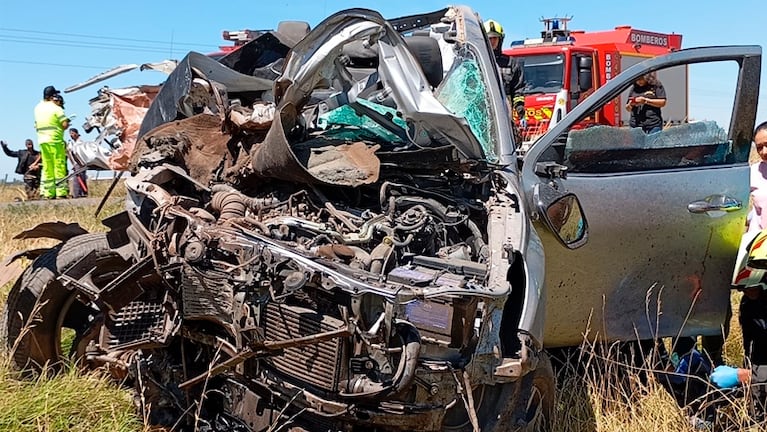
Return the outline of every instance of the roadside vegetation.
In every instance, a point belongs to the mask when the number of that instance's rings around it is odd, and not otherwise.
[[[551,432],[675,432],[680,431],[767,432],[767,424],[754,425],[750,416],[746,400],[738,395],[718,392],[712,388],[708,395],[711,402],[702,404],[699,410],[680,409],[672,395],[656,379],[644,379],[648,374],[652,376],[656,371],[633,369],[628,365],[617,361],[615,346],[604,347],[584,343],[576,355],[580,356],[579,371],[571,364],[560,370],[557,376],[557,403]],[[727,365],[743,365],[742,335],[737,319],[737,314],[741,293],[734,292],[731,298],[733,313],[730,333],[725,342],[724,358]],[[692,417],[703,417],[701,412],[705,407],[718,407],[718,427],[712,430],[711,425],[698,424],[696,428],[691,421]],[[665,340],[666,346],[670,345],[670,340]],[[691,381],[700,379],[691,376]]]
[[[7,353],[1,353],[0,361],[0,431],[73,431],[106,432],[139,431],[145,430],[143,423],[135,414],[131,394],[115,385],[104,375],[97,372],[83,373],[70,366],[58,375],[45,374],[31,379],[22,379],[9,363]],[[24,198],[23,185],[4,184],[0,189],[0,256],[4,258],[23,250],[53,246],[57,241],[46,239],[12,240],[15,235],[40,223],[53,221],[76,222],[89,231],[106,231],[100,221],[103,217],[114,214],[123,208],[124,194],[119,186],[106,203],[99,217],[94,216],[99,202],[77,205],[71,205],[80,200],[20,202],[13,202]],[[92,185],[92,196],[102,198],[111,181],[106,180],[88,182]],[[0,287],[0,306],[4,304],[12,282]],[[26,260],[22,258],[22,265],[26,265]]]
[[[580,367],[569,366],[561,369],[557,377],[558,395],[552,432],[622,432],[626,431],[669,432],[704,430],[694,428],[688,419],[693,413],[680,410],[673,397],[654,379],[643,379],[648,371],[634,370],[616,361],[610,350],[584,343],[579,352]],[[30,379],[23,379],[10,366],[7,353],[1,353],[0,361],[0,431],[91,431],[95,432],[144,431],[150,430],[136,414],[130,392],[109,381],[107,377],[97,372],[82,373],[71,366],[58,375],[46,374]],[[0,189],[0,257],[7,257],[22,250],[52,246],[56,241],[46,239],[12,240],[14,235],[39,223],[53,221],[76,222],[90,232],[105,231],[99,220],[122,210],[124,193],[119,185],[97,218],[94,214],[99,200],[72,205],[70,201],[55,201],[32,203],[14,201],[16,196],[23,196],[23,187],[16,192],[10,184]],[[746,406],[741,399],[732,399],[729,408],[720,412],[727,425],[726,431],[767,431],[764,426],[750,426]],[[725,344],[725,360],[732,365],[742,365],[742,338],[737,320],[739,293],[732,295],[733,314],[730,333]],[[91,197],[102,197],[111,180],[91,181]],[[0,288],[0,307],[4,304],[11,282]]]

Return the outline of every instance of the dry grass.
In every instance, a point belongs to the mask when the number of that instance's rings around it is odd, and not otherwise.
[[[0,203],[5,203],[26,201],[26,195],[24,189],[24,185],[18,178],[16,181],[8,183],[0,182]],[[89,192],[91,196],[100,197],[104,195],[112,180],[104,177],[108,174],[99,173],[99,178],[89,177],[88,182]],[[118,187],[111,196],[124,196],[124,190]]]
[[[146,429],[135,415],[131,394],[113,384],[105,377],[97,373],[82,374],[70,367],[65,373],[52,377],[44,374],[35,380],[21,380],[10,366],[7,355],[3,354],[0,360],[0,431],[140,431]],[[94,214],[97,204],[73,205],[68,201],[33,202],[13,202],[14,192],[11,186],[7,185],[0,190],[0,199],[5,198],[5,202],[0,201],[0,256],[4,257],[21,250],[52,246],[56,241],[46,239],[12,240],[13,236],[42,222],[54,221],[77,222],[89,231],[105,231],[99,220],[103,217],[116,213],[123,208],[123,198],[116,196],[110,198],[98,219]],[[108,186],[107,181],[92,182],[93,189],[102,195]],[[11,284],[7,284],[0,291],[0,307],[4,302]]]
[[[678,407],[673,397],[654,380],[641,380],[641,373],[633,372],[625,365],[614,362],[610,355],[600,356],[593,347],[585,347],[584,368],[577,370],[572,366],[560,371],[558,378],[558,400],[552,432],[616,432],[633,431],[664,432],[693,431],[686,413]],[[136,414],[129,392],[119,388],[97,373],[82,374],[71,368],[56,377],[42,377],[34,381],[20,380],[8,364],[7,357],[0,357],[0,431],[144,431],[148,429]],[[94,216],[96,204],[73,206],[61,201],[54,201],[37,204],[29,203],[0,204],[0,256],[6,256],[23,249],[49,246],[56,242],[49,240],[10,240],[16,233],[42,222],[56,220],[79,223],[90,231],[104,231],[100,219],[123,209],[123,197],[112,197],[99,218]],[[742,338],[737,320],[739,296],[736,292],[732,298],[734,315],[725,347],[725,358],[729,364],[738,365],[742,363]],[[751,430],[767,432],[767,428],[747,428],[748,418],[742,400],[732,400],[727,431]],[[94,195],[106,191],[109,181],[93,182]],[[0,201],[14,198],[7,189],[0,189]],[[0,288],[0,307],[4,301],[10,285]]]
[[[646,373],[651,376],[658,371],[638,370],[616,360],[615,347],[589,346],[583,345],[579,353],[580,362],[574,361],[559,372],[557,377],[558,399],[552,432],[622,432],[626,431],[667,432],[706,430],[711,429],[695,429],[690,422],[690,415],[701,415],[699,411],[686,410],[679,407],[673,396],[655,379],[643,379]],[[716,431],[727,432],[749,431],[767,432],[767,424],[753,424],[745,399],[741,395],[723,394],[711,388],[707,396],[713,400],[702,407],[718,407],[718,420]],[[733,311],[729,334],[725,342],[724,357],[728,365],[743,365],[742,335],[737,316],[741,294],[734,291],[731,300]],[[574,363],[582,366],[577,371]]]
[[[558,379],[558,402],[552,432],[619,431],[648,431],[658,432],[691,430],[688,421],[671,396],[653,380],[643,383],[636,374],[630,374],[621,382],[616,378],[617,370],[624,366],[615,364],[614,368],[605,372],[597,372],[595,368],[590,367],[585,371],[576,372],[572,367],[560,372]]]

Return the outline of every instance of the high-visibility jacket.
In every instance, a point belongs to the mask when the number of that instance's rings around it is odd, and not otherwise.
[[[47,143],[64,143],[64,122],[67,118],[63,109],[52,101],[43,100],[35,107],[34,111],[35,127],[37,131],[38,144]]]

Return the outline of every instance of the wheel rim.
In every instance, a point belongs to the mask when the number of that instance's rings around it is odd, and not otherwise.
[[[83,297],[74,289],[62,302],[57,314],[55,325],[53,329],[53,348],[55,357],[60,361],[74,361],[79,364],[85,358],[87,344],[92,340],[97,340],[102,332],[103,323],[97,318],[101,311],[91,302],[83,302]],[[107,285],[113,279],[122,273],[129,264],[115,255],[107,255],[100,258],[93,266],[89,278],[93,285],[100,289]],[[62,285],[53,289],[66,289]]]
[[[84,342],[91,340],[95,340],[98,332],[94,331],[87,331],[94,329],[91,327],[85,327],[85,323],[89,321],[93,323],[93,315],[80,317],[80,321],[84,329],[76,329],[66,325],[65,320],[74,318],[69,315],[75,301],[77,301],[77,292],[71,292],[64,302],[58,314],[54,331],[54,342],[55,356],[61,361],[73,360],[79,363],[83,358],[85,354],[84,349],[78,349],[84,346]],[[93,337],[89,339],[83,339],[83,335],[91,334]],[[93,313],[98,313],[94,309]]]

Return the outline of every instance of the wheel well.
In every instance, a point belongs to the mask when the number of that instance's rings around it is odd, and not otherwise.
[[[504,357],[516,357],[521,348],[521,342],[518,336],[519,325],[522,315],[527,288],[526,281],[526,274],[523,259],[519,252],[515,251],[513,260],[509,268],[507,275],[507,279],[510,285],[510,293],[505,304],[499,332],[502,346],[502,353]]]

